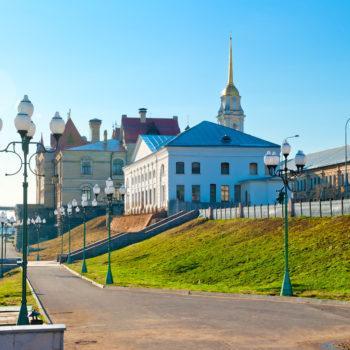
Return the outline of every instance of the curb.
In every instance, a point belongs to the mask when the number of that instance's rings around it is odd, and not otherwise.
[[[62,266],[66,269],[71,273],[90,283],[97,287],[102,288],[102,289],[108,287],[104,285],[96,282],[91,279],[88,278],[84,276],[73,270],[64,264],[61,264],[61,266]]]
[[[149,288],[139,287],[110,286],[98,283],[89,278],[85,277],[63,264],[61,265],[73,274],[99,288],[103,289],[125,291],[140,292],[147,293],[170,294],[186,296],[205,297],[214,297],[224,299],[229,299],[259,301],[270,301],[283,303],[284,302],[300,304],[322,305],[326,305],[342,307],[350,307],[350,302],[346,301],[327,299],[323,299],[299,297],[293,297],[277,296],[253,294],[246,294],[224,293],[216,292],[194,291],[190,290],[168,289]]]
[[[32,294],[34,298],[37,303],[41,314],[44,315],[45,318],[48,323],[49,324],[53,324],[53,323],[48,313],[40,300],[33,287],[28,277],[27,278],[27,282],[28,284]]]

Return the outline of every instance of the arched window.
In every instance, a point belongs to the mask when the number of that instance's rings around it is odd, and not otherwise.
[[[91,160],[87,159],[82,159],[81,162],[81,174],[84,175],[92,175],[92,164]]]
[[[228,162],[225,162],[221,163],[221,174],[224,175],[229,175],[229,173],[230,167]]]
[[[257,163],[250,163],[249,166],[249,171],[250,175],[257,175],[258,173],[258,167]]]
[[[200,174],[200,163],[198,162],[193,162],[192,165],[192,174]]]
[[[165,168],[163,164],[162,163],[160,170],[160,177],[162,178],[163,177],[165,172]]]
[[[112,174],[115,175],[123,175],[123,169],[122,169],[124,165],[124,161],[121,159],[117,158],[113,160],[112,167]]]
[[[184,162],[176,162],[176,174],[184,174],[185,172]]]
[[[91,190],[90,186],[86,185],[84,185],[81,190],[82,192],[82,197],[84,194],[89,202],[91,199]]]

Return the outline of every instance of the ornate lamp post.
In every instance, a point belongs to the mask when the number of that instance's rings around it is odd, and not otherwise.
[[[30,166],[30,162],[32,157],[39,153],[52,153],[56,151],[56,149],[47,150],[40,142],[31,142],[36,130],[35,125],[31,118],[33,114],[34,108],[27,95],[26,94],[18,106],[18,113],[14,121],[17,131],[21,137],[21,141],[14,141],[9,143],[6,148],[0,151],[3,152],[15,154],[20,160],[20,168],[14,173],[5,175],[14,175],[18,173],[23,169],[23,233],[22,238],[23,242],[22,247],[22,291],[21,306],[17,325],[29,325],[26,294],[27,260],[28,234],[28,224],[27,220],[28,216],[28,205],[27,201],[28,185],[27,176],[28,178],[28,169],[34,173]],[[56,145],[58,145],[59,137],[63,134],[65,127],[65,123],[57,111],[50,123],[50,129],[56,141]],[[34,145],[37,149],[28,160],[29,151],[30,145]],[[22,152],[21,156],[16,150],[17,145],[21,146]],[[0,131],[2,126],[2,121],[0,124]]]
[[[73,208],[72,203],[69,202],[67,205],[67,212],[68,230],[68,254],[67,263],[70,264],[71,262],[71,231],[70,218],[73,212]]]
[[[1,257],[0,274],[0,278],[3,278],[3,269],[4,251],[4,246],[3,248],[4,242],[4,228],[5,224],[7,221],[7,217],[5,212],[2,212],[0,215],[1,233]]]
[[[85,256],[86,240],[86,208],[88,205],[87,195],[84,192],[82,195],[82,199],[81,203],[83,215],[83,259],[82,264],[81,273],[87,273],[87,269]]]
[[[280,191],[279,198],[283,201],[284,199],[284,251],[285,265],[283,282],[280,294],[283,296],[292,296],[293,292],[289,274],[289,266],[288,243],[288,191],[290,191],[289,182],[292,181],[301,174],[306,162],[306,156],[302,151],[298,151],[295,157],[295,163],[297,171],[288,168],[288,159],[291,149],[290,144],[285,140],[282,145],[281,150],[284,157],[284,164],[281,169],[277,169],[279,162],[279,156],[275,152],[271,153],[269,150],[264,157],[264,162],[272,176],[280,177],[282,179],[284,186]]]
[[[115,192],[115,190],[113,182],[110,177],[106,181],[106,185],[104,191],[106,195],[107,199],[107,216],[108,238],[108,266],[105,283],[108,284],[113,284],[113,277],[111,267],[111,227],[110,229],[111,223],[111,216],[112,208],[113,196]],[[97,198],[100,193],[100,187],[96,184],[93,188],[93,190],[95,195],[96,205],[97,203]]]
[[[8,221],[8,225],[12,226],[11,227],[11,231],[13,234],[14,230],[14,225],[16,221],[14,217],[12,216]],[[7,238],[8,232],[6,232],[5,239],[5,260],[7,256],[6,248],[7,244]]]
[[[32,220],[32,222],[35,226],[37,233],[37,255],[36,260],[39,261],[40,261],[40,232],[41,226],[42,224],[46,224],[46,219],[41,219],[40,216],[37,216],[35,220]]]
[[[60,261],[62,259],[64,242],[63,243],[64,227],[64,218],[66,214],[65,209],[62,205],[59,210],[60,210],[61,220],[61,257]]]

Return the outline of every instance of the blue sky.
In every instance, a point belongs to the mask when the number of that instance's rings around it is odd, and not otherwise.
[[[345,119],[350,116],[349,100],[350,82],[350,24],[349,19],[350,1],[323,1],[233,0],[197,1],[193,0],[161,1],[105,1],[101,0],[69,1],[30,1],[0,0],[0,113],[5,125],[0,135],[0,147],[16,137],[13,124],[15,102],[27,92],[35,107],[34,120],[48,141],[48,124],[56,109],[64,116],[71,107],[73,119],[81,132],[88,136],[88,120],[94,116],[103,119],[103,129],[109,129],[114,122],[119,120],[121,114],[136,115],[139,107],[148,107],[149,115],[167,117],[178,114],[182,129],[188,120],[192,126],[204,119],[214,121],[219,105],[219,95],[227,80],[228,39],[231,31],[233,37],[234,81],[242,97],[242,106],[246,115],[245,132],[279,143],[285,137],[298,132],[302,137],[293,141],[294,151],[301,148],[308,152],[343,145]],[[15,169],[17,163],[8,156],[1,154],[0,203],[15,203],[21,200],[21,176],[3,179],[3,172]],[[34,178],[30,179],[30,201],[35,201]]]

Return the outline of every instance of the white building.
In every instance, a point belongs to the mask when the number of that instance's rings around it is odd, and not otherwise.
[[[125,213],[147,212],[157,210],[172,210],[172,206],[176,205],[180,202],[190,202],[205,205],[219,203],[226,203],[263,204],[275,202],[277,190],[281,188],[281,183],[268,178],[263,159],[267,151],[279,153],[279,145],[260,139],[231,128],[204,121],[176,136],[154,135],[140,135],[136,144],[131,164],[124,168],[126,193],[125,198]]]

